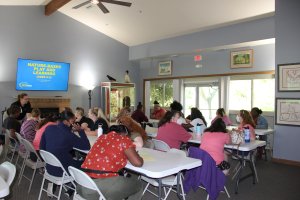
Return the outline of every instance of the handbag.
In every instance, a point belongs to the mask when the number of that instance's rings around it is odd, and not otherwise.
[[[232,130],[230,135],[231,135],[232,144],[236,144],[240,145],[238,144],[243,144],[245,142],[245,138],[244,133],[243,131],[239,132],[241,131]]]

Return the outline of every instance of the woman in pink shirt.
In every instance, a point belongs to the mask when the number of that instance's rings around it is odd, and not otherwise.
[[[231,138],[229,134],[227,133],[226,126],[224,122],[221,118],[218,118],[212,123],[210,127],[205,130],[201,140],[201,143],[200,148],[204,150],[210,154],[212,158],[216,161],[216,165],[222,170],[230,169],[230,165],[227,161],[227,157],[224,151],[224,145],[226,144],[230,144],[231,142]]]
[[[238,126],[238,130],[241,131],[243,131],[245,127],[248,127],[250,131],[250,140],[252,141],[256,139],[255,130],[254,131],[255,124],[252,117],[251,118],[250,112],[249,112],[246,110],[240,110],[238,117],[239,116],[240,125]]]
[[[219,108],[216,112],[216,117],[211,121],[211,125],[216,119],[221,118],[223,120],[226,126],[232,125],[232,123],[230,119],[226,114],[224,108]]]
[[[53,125],[57,124],[57,121],[58,117],[56,116],[50,116],[46,118],[39,123],[37,129],[35,137],[33,141],[33,146],[37,152],[38,150],[39,152],[40,146],[40,142],[43,134],[45,130],[49,125]]]
[[[178,120],[180,116],[180,112],[176,111],[167,111],[163,118],[159,121],[158,126],[158,131],[156,139],[164,141],[166,143],[172,148],[180,149],[180,147],[181,143],[185,143],[193,136],[185,130],[181,125],[177,124],[177,120]]]

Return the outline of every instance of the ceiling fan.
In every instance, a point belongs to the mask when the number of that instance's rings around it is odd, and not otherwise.
[[[82,3],[77,5],[78,6],[74,6],[73,9],[77,9],[81,7],[91,3],[92,4],[96,5],[101,9],[104,14],[109,13],[109,10],[103,5],[103,1],[105,3],[109,3],[118,5],[130,7],[133,4],[129,2],[118,1],[114,0],[89,0],[87,1]]]

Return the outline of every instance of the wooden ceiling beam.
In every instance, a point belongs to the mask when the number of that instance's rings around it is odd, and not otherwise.
[[[54,13],[55,12],[60,8],[72,0],[52,0],[52,1],[48,3],[45,7],[45,15],[48,16]]]

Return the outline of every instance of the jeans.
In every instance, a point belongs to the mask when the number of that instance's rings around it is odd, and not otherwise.
[[[93,179],[96,184],[101,192],[107,200],[119,200],[123,199],[128,198],[128,200],[140,200],[142,197],[142,193],[143,191],[142,182],[136,178],[138,177],[132,175],[131,177],[127,178],[128,177],[118,176],[106,178]],[[78,184],[76,189],[79,195],[86,199],[93,200],[98,200],[99,196],[97,192],[84,187]]]

